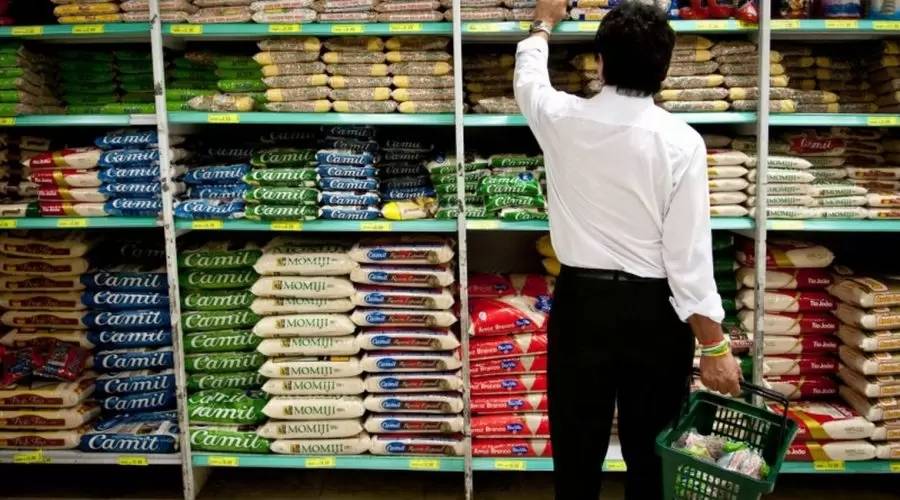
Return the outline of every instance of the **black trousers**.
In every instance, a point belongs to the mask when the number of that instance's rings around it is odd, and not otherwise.
[[[556,500],[597,500],[601,486],[601,467],[608,448],[614,412],[618,407],[618,432],[626,467],[626,499],[651,500],[662,497],[661,464],[655,450],[655,436],[677,416],[688,393],[694,346],[690,327],[679,320],[669,302],[670,290],[665,279],[636,281],[601,279],[593,271],[563,266],[556,286],[548,333],[548,391]]]

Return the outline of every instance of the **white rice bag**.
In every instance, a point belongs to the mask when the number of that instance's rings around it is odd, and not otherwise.
[[[255,314],[263,316],[268,315],[302,314],[313,313],[343,313],[351,311],[354,307],[353,301],[347,298],[329,299],[303,298],[256,298],[253,302],[250,307]]]
[[[354,290],[353,284],[345,278],[329,277],[301,277],[297,276],[273,277],[266,276],[259,279],[251,288],[251,292],[258,297],[314,298],[328,299],[348,298],[353,296]]]
[[[363,401],[359,396],[278,396],[271,398],[263,409],[263,413],[271,418],[286,420],[328,420],[351,419],[361,417],[365,412]]]
[[[390,328],[367,328],[357,336],[360,348],[367,350],[382,350],[393,349],[415,351],[441,351],[454,350],[461,344],[454,333],[447,329]]]
[[[390,287],[374,287],[358,286],[352,299],[355,306],[388,308],[425,309],[450,309],[454,303],[454,297],[447,288],[427,289],[414,289]]]
[[[453,258],[454,253],[449,243],[445,238],[426,235],[417,235],[398,238],[394,237],[367,239],[356,244],[350,251],[350,257],[357,262],[362,263],[417,264],[425,264],[432,265],[449,263]]]
[[[865,375],[887,375],[900,374],[900,351],[892,352],[865,353],[848,345],[842,345],[839,350],[839,354],[841,361],[854,370]]]
[[[376,435],[371,438],[370,452],[374,455],[426,455],[449,456],[461,456],[464,452],[464,442],[462,438],[457,436],[441,436],[437,435],[429,436],[404,436]]]
[[[294,315],[270,316],[261,318],[253,328],[253,333],[260,337],[267,338],[310,336],[342,336],[354,333],[356,327],[350,317],[344,314],[296,314]]]
[[[856,276],[839,280],[828,288],[829,293],[852,305],[864,308],[882,307],[900,305],[900,279],[893,278]]]
[[[365,383],[361,377],[347,377],[343,378],[305,378],[271,379],[266,381],[261,389],[268,394],[279,396],[314,395],[358,395],[365,392]]]
[[[357,436],[364,430],[360,419],[345,419],[343,420],[320,420],[298,421],[270,420],[256,429],[256,433],[261,437],[272,439],[323,439],[346,438]]]
[[[462,416],[456,415],[403,415],[371,414],[365,420],[365,430],[372,434],[386,433],[409,434],[448,434],[462,432],[464,424]]]
[[[839,389],[840,396],[857,412],[868,421],[875,422],[894,420],[900,419],[900,399],[893,397],[887,398],[869,399],[847,386],[842,385]]]
[[[431,267],[363,265],[351,271],[350,280],[354,283],[373,285],[431,288],[445,287],[454,283],[454,275],[451,269],[444,267]]]
[[[261,275],[291,275],[314,276],[339,276],[349,274],[357,265],[346,252],[334,251],[325,251],[330,249],[322,247],[321,251],[308,251],[303,253],[287,252],[264,252],[254,265],[254,269]]]
[[[365,408],[370,412],[383,413],[419,413],[436,414],[459,413],[463,408],[463,401],[460,395],[451,393],[443,394],[412,393],[408,394],[367,395],[364,401]]]
[[[839,303],[834,313],[840,320],[853,326],[868,330],[887,330],[900,328],[900,306],[889,308],[865,309],[857,308],[845,303]]]
[[[451,311],[388,309],[367,309],[357,308],[350,317],[353,322],[359,326],[392,327],[409,327],[442,328],[450,327],[457,322],[457,316]]]
[[[296,358],[275,358],[267,360],[259,369],[259,374],[269,378],[285,379],[290,378],[333,378],[352,377],[361,374],[362,370],[359,360],[355,357],[301,357]]]
[[[445,392],[462,390],[462,379],[456,373],[392,373],[386,374],[368,375],[365,379],[365,390],[370,393],[401,393],[424,392]]]
[[[766,274],[766,289],[821,289],[831,284],[833,280],[830,273],[825,270],[817,269],[795,268],[797,269],[767,269]],[[750,288],[756,288],[755,268],[743,267],[736,272],[738,283],[743,286]]]
[[[365,432],[356,436],[344,438],[320,439],[280,439],[272,442],[270,448],[272,452],[282,454],[309,455],[358,455],[366,452],[371,446],[370,438]]]
[[[360,366],[366,373],[393,372],[414,372],[447,371],[455,370],[461,368],[461,363],[458,352],[367,352],[360,361]]]
[[[857,392],[870,398],[876,398],[900,396],[900,375],[889,375],[865,376],[841,363],[839,366],[838,375],[843,382]]]
[[[875,459],[876,453],[876,447],[868,441],[860,440],[850,441],[820,442],[811,441],[805,442],[794,441],[788,448],[785,460],[806,462],[821,461],[862,461]]]
[[[788,415],[797,425],[797,434],[794,442],[804,441],[866,439],[870,437],[875,426],[843,403],[831,402],[798,401],[793,403],[789,406]],[[775,403],[770,403],[769,407],[772,411],[779,412],[784,411]]]
[[[280,338],[264,339],[257,347],[257,351],[268,356],[321,356],[325,355],[342,356],[357,354],[360,350],[356,337],[352,335],[338,336],[330,336]]]

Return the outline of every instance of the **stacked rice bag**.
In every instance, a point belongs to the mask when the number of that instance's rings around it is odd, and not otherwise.
[[[391,92],[392,99],[398,103],[397,110],[402,113],[450,113],[454,111],[453,92],[452,84],[453,78],[452,57],[448,51],[449,37],[394,37],[385,40],[385,59],[389,65],[389,72],[392,76],[392,82],[395,88]]]
[[[254,243],[237,244],[221,241],[193,242],[178,257],[185,358],[185,368],[187,372],[188,412],[192,447],[196,450],[238,452],[268,452],[268,442],[255,436],[255,427],[265,420],[262,409],[267,399],[259,390],[265,379],[257,371],[265,361],[265,356],[254,351],[261,341],[251,330],[260,318],[251,308],[255,296],[249,291],[259,276],[252,267],[262,253]]]
[[[729,92],[722,87],[725,78],[718,72],[719,64],[713,57],[725,57],[741,50],[755,50],[752,45],[748,48],[741,42],[723,41],[713,45],[712,41],[704,37],[693,35],[677,36],[675,48],[667,77],[662,83],[662,90],[654,97],[660,106],[670,112],[717,112],[726,111],[730,106],[726,99]]]
[[[243,217],[245,206],[243,196],[248,187],[243,177],[236,177],[235,174],[243,172],[250,163],[254,151],[253,147],[212,145],[207,147],[195,147],[197,168],[191,167],[186,168],[194,173],[183,178],[187,185],[186,194],[182,200],[176,200],[174,209],[176,218],[193,219],[223,219]],[[225,177],[214,178],[212,173],[218,170]],[[178,167],[175,174],[182,172],[184,168]]]
[[[326,23],[345,23],[374,22],[378,19],[375,10],[375,6],[380,3],[379,0],[318,0],[314,5],[318,14],[317,18],[319,22]]]
[[[266,90],[266,103],[264,107],[267,111],[282,112],[326,112],[330,110],[328,77],[325,73],[326,64],[318,60],[321,47],[321,41],[314,37],[293,37],[261,40],[257,45],[260,50],[253,58],[260,66],[263,86]]]
[[[465,56],[463,63],[464,86],[466,93],[466,99],[476,113],[511,114],[521,113],[514,99],[513,85],[513,71],[515,63],[514,54],[480,53]]]
[[[900,165],[900,142],[894,137],[883,137],[882,144],[884,151],[885,165],[866,168],[850,168],[848,174],[852,176],[851,182],[868,190],[867,198],[868,204],[868,219],[900,219],[900,168],[893,165]]]
[[[0,134],[0,193],[0,217],[23,217],[36,215],[38,211],[37,202],[37,185],[28,180],[28,171],[21,162],[37,154],[48,151],[51,145],[48,139],[31,136],[20,136],[8,134]]]
[[[188,22],[191,15],[197,12],[199,8],[192,4],[190,0],[159,0],[160,17],[162,22],[181,23]],[[149,22],[149,0],[123,0],[120,4],[122,21],[127,22]]]
[[[215,66],[218,79],[216,83],[219,93],[197,92],[196,96],[186,101],[187,107],[193,110],[218,112],[222,111],[245,112],[254,110],[258,103],[264,103],[266,98],[265,92],[266,86],[261,77],[258,63],[251,56],[240,54],[219,54],[202,51],[190,51],[184,54],[187,60],[199,66]]]
[[[584,95],[590,97],[600,92],[603,86],[602,76],[600,73],[597,55],[592,53],[584,53],[576,56],[571,61],[572,65],[581,72],[582,80],[583,85],[581,91]]]
[[[456,169],[457,169],[456,156],[439,154],[425,165],[431,177],[437,197],[439,207],[434,217],[440,219],[455,219],[458,215],[458,195]],[[467,157],[463,167],[466,173],[465,190],[467,217],[474,218],[488,218],[487,212],[484,207],[484,198],[477,192],[479,180],[490,175],[489,162],[485,158]]]
[[[441,8],[447,7],[437,0],[383,0],[376,4],[375,9],[377,13],[376,20],[379,22],[432,22],[441,21],[445,18]]]
[[[900,401],[897,397],[900,393],[900,281],[895,277],[854,273],[839,267],[835,282],[827,289],[839,302],[835,313],[841,322],[837,335],[843,343],[839,352],[841,362],[838,374],[843,383],[840,388],[840,394],[844,401],[869,422],[874,429],[869,437],[875,446],[875,456],[880,459],[897,459],[900,455]]]
[[[314,0],[263,0],[259,1],[254,1],[249,5],[252,12],[252,21],[259,23],[304,23],[315,22],[317,15],[316,11],[314,10],[315,4]]]
[[[370,443],[361,421],[365,409],[362,397],[364,386],[358,353],[360,349],[355,326],[349,314],[353,307],[354,286],[347,277],[359,267],[348,254],[348,248],[342,244],[320,243],[309,239],[276,237],[265,246],[261,257],[254,266],[261,276],[251,289],[255,299],[252,307],[261,317],[253,329],[254,334],[263,339],[256,349],[268,358],[259,372],[269,378],[262,389],[271,397],[262,411],[268,419],[257,431],[259,436],[274,440],[270,447],[273,453],[308,455],[356,455],[368,451]]]
[[[219,78],[253,75],[252,70],[241,70],[217,69],[213,61],[196,58],[189,58],[184,55],[180,55],[172,60],[172,64],[166,69],[167,81],[166,90],[167,106],[169,111],[184,111],[193,109],[188,105],[188,100],[202,96],[212,96],[218,93],[218,82]]]
[[[483,177],[477,181],[477,193],[486,201],[484,206],[486,213],[502,220],[513,221],[536,220],[547,220],[546,204],[540,179],[543,175],[543,155],[534,156],[511,154],[497,154],[489,157],[488,164],[491,169],[491,175]]]
[[[55,6],[53,12],[60,24],[106,23],[122,22],[122,15],[120,9],[119,0],[50,0]]]
[[[503,21],[511,19],[510,15],[511,13],[510,9],[504,6],[504,0],[460,0],[461,12],[461,21]],[[451,22],[453,17],[452,6],[452,2],[449,0],[441,0],[441,5],[446,9],[444,13],[444,19]]]
[[[777,49],[784,54],[783,65],[790,80],[790,88],[795,89],[794,96],[798,112],[819,113],[865,113],[877,111],[876,96],[871,90],[871,85],[866,77],[865,60],[875,49],[867,44],[854,43],[836,45],[820,46],[792,44],[777,45]]]
[[[53,76],[56,71],[55,62],[46,56],[29,50],[19,43],[10,42],[0,44],[0,116],[13,116],[25,114],[36,114],[61,113],[62,109],[53,89],[56,83]]]
[[[424,166],[427,160],[433,157],[434,145],[430,142],[399,134],[381,140],[381,151],[377,165],[382,199],[384,203],[381,213],[384,218],[398,220],[418,219],[432,217],[436,209],[435,191],[432,182]]]
[[[380,202],[379,185],[374,164],[375,154],[367,151],[356,153],[349,149],[322,149],[316,153],[318,180],[318,186],[321,191],[319,214],[322,219],[353,220],[365,220],[381,218],[378,206]]]
[[[308,220],[317,218],[320,193],[316,186],[317,173],[316,168],[316,150],[305,148],[275,148],[257,151],[251,160],[252,169],[243,179],[249,186],[243,197],[246,204],[244,215],[247,219],[260,220]]]
[[[900,56],[900,44],[895,40],[882,40],[880,49],[876,53],[877,59],[870,61],[870,67],[869,80],[872,85],[872,93],[877,96],[876,101],[880,112],[896,113],[900,111]]]
[[[0,317],[4,332],[0,340],[0,448],[72,449],[77,447],[88,426],[100,413],[99,404],[87,400],[94,390],[96,374],[85,370],[89,363],[89,349],[94,347],[84,322],[94,323],[95,315],[86,311],[87,305],[80,298],[85,285],[82,279],[89,266],[86,256],[96,242],[87,238],[85,233],[52,234],[46,233],[11,232],[0,235]]]
[[[106,114],[151,113],[155,112],[151,58],[149,52],[127,49],[104,51],[77,49],[66,49],[59,52],[61,95],[67,106],[67,112],[71,114]]]
[[[188,18],[189,23],[201,23],[205,24],[220,23],[243,23],[251,21],[252,15],[251,5],[254,0],[192,0],[193,5],[199,9]]]
[[[391,99],[390,78],[389,66],[385,63],[384,42],[378,37],[339,37],[325,40],[324,45],[326,50],[321,58],[329,75],[330,90],[328,96],[332,102],[332,109],[337,112],[362,113],[381,113],[392,112],[397,109],[397,103]]]
[[[745,189],[750,185],[746,177],[749,172],[746,166],[751,160],[745,153],[728,149],[732,141],[730,137],[718,135],[705,135],[703,139],[707,147],[708,180],[710,195],[710,211],[712,217],[742,217],[748,215],[748,210],[743,205],[748,199]]]
[[[455,299],[450,287],[454,283],[453,252],[449,242],[443,238],[424,236],[363,240],[352,248],[349,256],[359,264],[349,275],[356,286],[352,302],[357,306],[350,318],[361,328],[358,338],[359,346],[366,352],[360,361],[362,369],[367,373],[365,407],[370,412],[365,422],[365,429],[372,434],[370,453],[378,455],[430,455],[459,456],[463,454],[462,384],[459,375],[461,364],[458,338],[451,329],[458,319],[452,309]]]

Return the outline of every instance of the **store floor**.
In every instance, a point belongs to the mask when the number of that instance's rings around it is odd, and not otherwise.
[[[453,474],[358,471],[308,471],[284,469],[215,469],[198,497],[203,500],[251,499],[256,500],[461,500],[461,475]],[[0,466],[0,499],[95,499],[172,500],[180,498],[180,477],[177,468],[157,467],[139,468],[75,466]],[[765,498],[773,500],[897,500],[900,489],[900,474],[877,476],[844,475],[840,476],[782,476],[777,493]],[[476,478],[477,500],[548,500],[552,498],[549,475],[542,473],[477,473]],[[602,499],[622,499],[622,475],[606,474],[607,486]]]

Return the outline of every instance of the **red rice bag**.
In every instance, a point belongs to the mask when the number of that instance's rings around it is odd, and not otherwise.
[[[547,379],[546,374],[531,374],[529,375],[520,375],[487,377],[475,379],[471,381],[471,395],[496,395],[509,394],[540,393],[547,391]]]
[[[98,148],[84,147],[86,148],[70,148],[38,154],[22,162],[26,166],[33,170],[46,169],[73,168],[74,169],[87,169],[96,167],[102,150]]]
[[[469,307],[471,320],[470,333],[474,335],[504,335],[524,333],[532,333],[546,331],[547,314],[537,308],[538,300],[531,297],[516,296],[489,299],[485,298],[471,300]]]
[[[506,358],[544,353],[547,352],[547,333],[536,333],[528,334],[474,338],[470,340],[469,347],[470,358],[474,361],[495,358]]]
[[[828,376],[785,376],[767,377],[765,380],[766,384],[776,391],[781,393],[790,400],[801,400],[820,399],[833,397],[838,394],[838,386],[834,379]]]
[[[50,342],[45,346],[46,350],[42,353],[44,361],[40,366],[34,370],[33,375],[39,377],[57,380],[69,381],[73,381],[77,379],[85,369],[85,364],[89,351],[76,345],[62,342]]]
[[[513,287],[511,282],[508,277],[498,274],[479,273],[470,276],[468,286],[469,298],[497,298],[514,294]]]
[[[538,355],[536,356],[527,356],[512,358],[501,358],[489,360],[483,360],[471,363],[470,373],[472,377],[476,377],[493,376],[501,374],[515,374],[538,373],[546,372],[547,368],[547,355]]]
[[[766,356],[763,361],[764,371],[765,376],[803,375],[836,374],[838,369],[838,361],[835,357],[824,355],[814,355],[784,356]]]
[[[546,439],[510,438],[499,439],[491,438],[476,438],[472,438],[472,447],[473,455],[479,457],[552,457],[552,449],[550,441]]]
[[[555,285],[555,278],[551,276],[535,274],[513,274],[509,277],[516,294],[531,297],[547,297],[552,296]]]
[[[475,396],[471,398],[471,410],[473,414],[507,413],[514,412],[544,412],[548,411],[548,399],[546,393],[531,393],[533,394],[506,396],[507,395],[489,396]]]
[[[545,414],[506,414],[504,415],[489,415],[473,416],[471,420],[471,430],[473,436],[482,437],[494,436],[499,437],[517,436],[540,437],[549,437],[550,427],[549,417]]]

